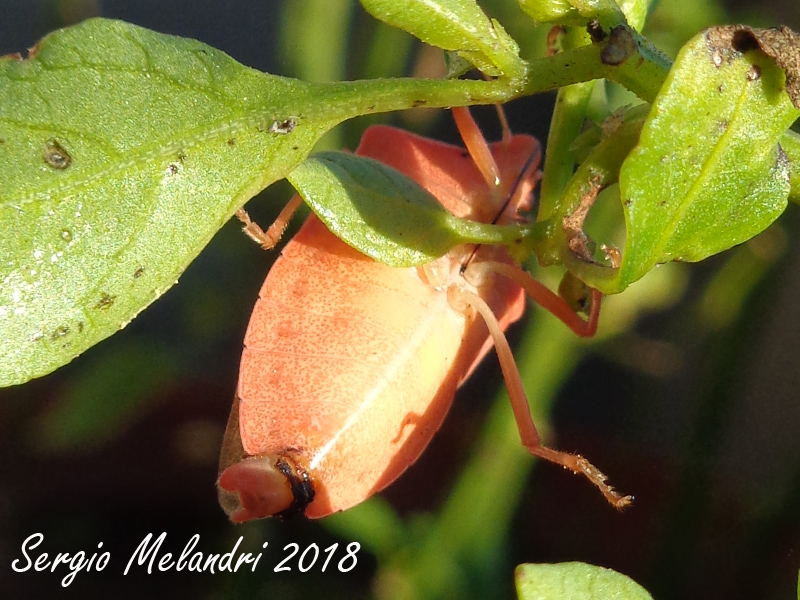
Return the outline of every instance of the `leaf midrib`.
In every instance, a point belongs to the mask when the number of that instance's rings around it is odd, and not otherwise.
[[[738,120],[741,115],[741,108],[748,98],[749,86],[745,85],[742,90],[729,120],[729,125],[725,131],[717,140],[712,151],[702,165],[699,172],[699,176],[694,179],[694,181],[663,230],[660,241],[655,247],[652,255],[659,261],[663,259],[664,250],[673,238],[675,231],[695,201],[699,189],[704,188],[706,183],[715,172],[714,168],[724,157],[726,149],[735,147],[733,143],[728,140],[734,136],[734,130],[738,130]]]

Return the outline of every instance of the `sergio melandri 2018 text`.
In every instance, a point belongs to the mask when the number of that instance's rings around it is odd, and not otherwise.
[[[195,549],[201,539],[199,534],[192,535],[178,555],[162,551],[161,547],[168,535],[164,531],[156,538],[152,533],[146,535],[128,559],[124,568],[123,576],[137,569],[146,569],[148,574],[171,571],[204,572],[214,573],[225,571],[233,573],[248,568],[255,573],[269,542],[262,543],[262,551],[255,553],[238,551],[244,536],[239,537],[231,550],[223,554],[204,552]],[[98,543],[96,552],[79,551],[72,554],[61,552],[53,554],[46,552],[32,552],[44,542],[44,533],[34,533],[26,538],[21,545],[21,557],[12,561],[12,569],[20,574],[32,569],[36,572],[65,570],[69,571],[60,582],[63,587],[69,586],[80,571],[88,573],[103,571],[113,561],[110,552],[102,550],[103,542]],[[361,548],[359,542],[351,542],[344,548],[339,548],[340,544],[335,543],[322,550],[313,542],[302,550],[297,543],[286,544],[271,569],[275,572],[291,571],[295,567],[301,572],[307,572],[316,566],[324,573],[329,566],[343,573],[351,571],[357,564],[357,554]]]

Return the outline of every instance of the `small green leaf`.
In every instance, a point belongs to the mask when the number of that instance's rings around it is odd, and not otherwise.
[[[583,563],[574,562],[557,564],[525,564],[517,566],[515,574],[517,592],[519,600],[652,600],[652,596],[639,585],[627,577],[612,570]]]
[[[307,203],[334,234],[367,256],[393,267],[415,266],[437,259],[457,245],[467,243],[512,244],[522,238],[522,227],[489,225],[457,218],[444,208],[432,195],[413,180],[396,170],[373,159],[342,152],[324,152],[315,154],[286,176]]]
[[[718,28],[700,34],[684,47],[654,104],[638,144],[623,164],[620,174],[620,190],[627,226],[627,241],[619,276],[617,292],[636,280],[656,264],[673,260],[698,261],[749,239],[770,225],[785,210],[789,189],[790,164],[777,142],[800,113],[785,92],[786,76],[773,60],[739,40],[730,28]]]
[[[646,2],[642,0],[627,0],[619,3],[615,0],[518,0],[522,10],[539,23],[554,23],[565,25],[584,26],[591,20],[598,20],[603,27],[608,28],[624,23],[623,9],[626,14],[633,12],[639,25],[643,24],[646,11]]]
[[[569,0],[519,0],[519,4],[523,11],[538,23],[555,23],[563,25],[574,25],[578,26],[585,25],[589,19],[581,15]]]
[[[366,11],[378,19],[410,33],[426,43],[450,51],[454,51],[488,75],[495,76],[504,75],[514,80],[524,77],[526,70],[525,62],[519,57],[519,47],[496,20],[489,19],[474,0],[360,0]]]

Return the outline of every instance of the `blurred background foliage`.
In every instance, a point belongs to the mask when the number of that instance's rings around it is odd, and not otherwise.
[[[512,568],[522,562],[584,561],[612,568],[633,577],[657,598],[794,598],[800,554],[800,339],[799,213],[792,205],[777,225],[752,241],[702,264],[662,266],[619,297],[607,299],[597,340],[580,342],[550,316],[532,306],[527,320],[509,332],[538,425],[551,445],[585,454],[606,471],[619,490],[636,495],[634,507],[615,513],[586,482],[531,459],[520,446],[494,356],[488,358],[458,395],[445,424],[419,462],[384,493],[357,508],[319,522],[271,520],[233,527],[215,503],[216,458],[236,382],[242,337],[259,287],[276,254],[264,253],[230,222],[167,294],[122,331],[52,375],[0,393],[0,588],[17,597],[98,597],[291,598],[512,598]],[[435,76],[442,72],[441,54],[369,18],[354,0],[233,1],[0,0],[0,55],[25,49],[50,30],[96,15],[119,18],[166,33],[197,38],[260,70],[317,81],[400,75]],[[740,22],[763,26],[786,24],[800,31],[800,5],[794,0],[662,0],[654,4],[645,34],[672,57],[684,41],[707,25]],[[122,573],[132,552],[147,533],[167,532],[167,550],[178,553],[194,533],[202,535],[198,550],[227,552],[241,534],[251,552],[270,545],[256,574]],[[38,551],[93,551],[100,541],[113,557],[103,573],[80,573],[69,588],[60,588],[61,574],[12,572],[23,539],[37,531],[46,537]],[[285,543],[329,545],[360,541],[359,565],[350,572],[271,573]],[[354,148],[364,128],[377,119],[456,143],[456,131],[446,112],[420,109],[348,122],[322,140],[322,146]],[[511,0],[484,0],[479,3],[521,43],[525,58],[543,54],[545,29],[534,27]],[[524,99],[506,106],[512,129],[546,138],[554,94]],[[270,188],[247,205],[255,220],[268,224],[292,192],[284,182]],[[592,114],[598,120],[631,98],[610,86],[597,86]],[[489,139],[500,133],[492,108],[474,110]],[[552,284],[558,275],[540,274]]]

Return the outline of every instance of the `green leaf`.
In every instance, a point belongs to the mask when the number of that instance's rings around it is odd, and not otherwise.
[[[519,47],[496,20],[489,19],[474,0],[360,0],[366,11],[378,19],[410,33],[426,43],[450,51],[454,51],[488,75],[495,76],[504,75],[514,80],[523,78],[527,69],[525,63],[519,56]]]
[[[396,170],[373,159],[342,152],[321,152],[314,155],[300,165],[287,177],[307,203],[334,234],[367,256],[393,267],[405,267],[423,264],[441,257],[456,245],[467,243],[512,244],[523,236],[523,229],[517,225],[503,226],[483,224],[454,217],[432,195],[413,180]]]
[[[158,34],[119,21],[91,20],[45,37],[27,60],[13,55],[0,60],[0,319],[0,337],[6,345],[0,369],[0,385],[17,384],[55,369],[124,325],[175,282],[180,273],[241,204],[303,160],[318,137],[340,119],[318,115],[308,119],[298,116],[303,107],[324,103],[307,84],[254,71],[200,42]]]
[[[643,24],[646,11],[646,3],[641,0],[628,0],[618,4],[616,0],[518,0],[521,8],[537,22],[542,23],[550,22],[565,25],[584,26],[591,20],[598,20],[603,27],[608,28],[624,23],[625,19],[621,7],[627,11],[635,10],[638,21]]]
[[[569,0],[519,0],[519,4],[522,10],[538,23],[555,23],[563,25],[574,25],[578,26],[585,25],[589,19],[581,15]]]
[[[698,35],[684,47],[656,100],[636,148],[625,161],[620,172],[620,188],[627,228],[627,240],[616,291],[623,289],[655,265],[672,260],[698,261],[749,239],[770,225],[784,211],[789,191],[790,164],[777,142],[800,113],[785,93],[786,75],[772,60],[759,51],[751,50],[752,44],[741,46],[731,29],[719,27]]]
[[[652,600],[652,596],[639,585],[627,577],[612,570],[583,563],[574,562],[557,564],[525,564],[517,566],[515,574],[517,592],[519,600]]]

